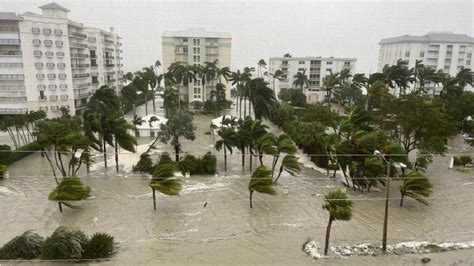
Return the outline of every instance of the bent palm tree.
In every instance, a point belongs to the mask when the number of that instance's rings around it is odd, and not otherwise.
[[[222,138],[216,142],[216,147],[217,151],[220,151],[223,147],[224,151],[224,155],[225,171],[227,170],[227,149],[232,155],[232,149],[235,145],[236,139],[236,134],[234,128],[230,127],[222,127],[222,128],[218,130],[218,135]]]
[[[178,179],[174,178],[174,172],[179,170],[175,164],[171,163],[159,165],[153,174],[153,177],[148,186],[152,189],[153,194],[153,198],[154,210],[156,210],[156,204],[155,189],[163,194],[171,196],[178,196],[182,188],[182,181]]]
[[[406,196],[410,197],[423,204],[428,206],[428,201],[424,198],[429,196],[432,192],[432,185],[428,178],[421,173],[416,171],[411,173],[404,178],[403,182],[400,186],[401,199],[400,203],[400,207],[402,207],[404,198]]]
[[[250,208],[253,208],[252,199],[252,198],[254,191],[267,194],[273,195],[277,194],[273,187],[273,181],[271,177],[271,170],[264,166],[261,166],[256,169],[252,175],[248,186],[250,194],[249,198],[250,202]]]
[[[301,89],[302,90],[305,88],[309,87],[309,81],[308,76],[304,73],[306,73],[306,69],[302,71],[304,72],[297,72],[295,76],[294,74],[294,79],[293,84],[295,87],[295,88],[299,86]]]
[[[279,173],[274,182],[276,183],[280,177],[280,176],[283,171],[284,170],[291,175],[294,176],[296,175],[301,171],[300,166],[297,159],[294,155],[290,154],[287,154],[282,160],[280,168]]]
[[[328,251],[330,234],[332,222],[336,220],[340,220],[347,221],[351,219],[352,213],[352,201],[348,197],[344,190],[336,189],[338,190],[331,191],[327,194],[325,196],[323,208],[328,211],[330,215],[326,233],[326,239],[325,246],[324,255],[327,255]]]
[[[81,182],[79,178],[75,177],[69,177],[63,179],[53,191],[49,194],[48,199],[52,201],[57,201],[59,208],[60,212],[62,212],[62,204],[66,205],[67,207],[74,208],[74,206],[68,203],[65,203],[65,201],[80,201],[85,199],[89,197],[91,191],[90,187],[86,186]]]

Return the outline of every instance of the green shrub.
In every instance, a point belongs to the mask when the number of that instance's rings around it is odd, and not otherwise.
[[[208,151],[201,159],[202,174],[214,174],[216,173],[217,165],[217,159],[215,155],[213,155],[209,152]]]
[[[158,166],[165,164],[171,164],[175,162],[171,159],[171,158],[169,154],[170,153],[164,152],[163,152],[160,157],[158,162],[157,165]]]
[[[60,226],[55,230],[53,234],[44,241],[41,258],[42,259],[52,260],[57,259],[68,259],[77,260],[81,259],[84,253],[85,249],[88,244],[89,240],[87,236],[80,230],[73,229],[69,229],[65,227]]]
[[[154,166],[153,168],[153,163],[148,153],[144,153],[140,155],[140,158],[136,165],[133,166],[132,169],[133,172],[148,173],[152,174],[153,172]]]
[[[5,144],[1,144],[0,147],[0,151],[11,151],[11,147],[10,146]]]
[[[28,144],[21,147],[17,150],[12,151],[10,150],[4,150],[0,149],[0,164],[6,165],[10,165],[15,162],[31,154],[35,151],[37,151],[41,149],[40,145],[35,142]]]
[[[95,233],[91,238],[85,249],[85,252],[83,258],[89,259],[104,258],[108,257],[113,254],[114,250],[114,238],[106,233]]]
[[[153,178],[155,179],[158,179],[172,177],[174,176],[174,172],[179,170],[177,166],[173,163],[169,164],[164,164],[157,166],[153,174]]]
[[[1,165],[0,163],[0,178],[4,178],[5,175],[8,169],[9,168],[5,165]]]
[[[201,161],[201,160],[192,155],[187,154],[179,163],[178,166],[181,171],[183,174],[188,172],[192,175],[199,174],[202,172]]]
[[[453,164],[454,166],[458,166],[462,165],[462,163],[459,157],[453,157]]]
[[[21,235],[14,238],[4,245],[0,252],[0,259],[5,260],[28,259],[33,259],[39,257],[41,253],[43,246],[44,238],[37,234],[32,231],[26,231]]]
[[[75,177],[68,177],[63,179],[60,183],[49,195],[49,200],[60,201],[78,201],[86,199],[90,196],[91,189],[83,184],[79,178]]]
[[[469,156],[462,156],[461,155],[460,160],[463,167],[464,165],[472,162],[472,158]]]

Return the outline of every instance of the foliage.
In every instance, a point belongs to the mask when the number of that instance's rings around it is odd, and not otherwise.
[[[38,121],[40,121],[46,117],[46,113],[43,111],[30,111],[30,112],[23,114],[8,115],[4,116],[0,119],[0,131],[7,132],[11,139],[15,149],[19,149],[22,146],[26,145],[35,141],[36,137],[34,133],[36,129],[36,125]]]
[[[193,175],[201,173],[201,163],[200,159],[195,157],[195,156],[188,154],[181,160],[178,164],[179,169],[184,173],[189,173]]]
[[[213,155],[209,152],[208,151],[201,159],[202,173],[205,174],[215,174],[216,172],[217,163],[217,159],[215,155]]]
[[[89,241],[88,237],[80,230],[76,229],[69,229],[65,227],[60,226],[55,230],[53,234],[44,241],[43,249],[42,250],[41,259],[46,260],[68,259],[77,260],[81,259],[84,253]]]
[[[8,145],[4,144],[0,144],[0,151],[11,151],[11,147]]]
[[[306,103],[306,96],[302,91],[301,89],[281,89],[278,95],[278,98],[284,103],[291,104],[292,106],[305,107]]]
[[[325,194],[324,199],[323,209],[327,210],[329,212],[330,216],[333,220],[340,220],[347,221],[351,219],[352,215],[352,202],[347,195],[346,192],[340,189],[336,189]]]
[[[28,156],[41,149],[41,145],[36,142],[34,142],[23,146],[16,150],[1,150],[0,148],[0,164],[6,165],[10,165],[17,161],[18,161]]]
[[[182,181],[178,179],[174,178],[174,172],[179,171],[178,167],[174,164],[163,164],[158,166],[153,174],[153,177],[149,184],[150,187],[154,190],[156,190],[166,195],[174,196],[172,195],[178,195],[182,188]]]
[[[403,206],[403,200],[406,195],[425,205],[428,205],[428,201],[425,198],[429,196],[432,192],[432,185],[428,178],[423,175],[422,173],[414,171],[406,176],[403,180],[402,184],[400,186],[401,199],[400,206]]]
[[[472,163],[472,158],[470,156],[466,155],[467,156],[454,157],[454,163],[452,163],[456,166],[463,166],[467,164]]]
[[[142,153],[140,156],[140,158],[136,165],[133,166],[132,169],[133,172],[148,173],[152,174],[154,169],[152,160],[151,159],[149,154],[147,153]]]
[[[110,256],[114,253],[114,237],[106,233],[95,233],[91,238],[84,250],[83,258],[88,259],[106,258]]]
[[[8,167],[5,165],[1,165],[0,163],[0,178],[3,178],[5,174],[8,170]]]
[[[262,193],[273,195],[275,195],[276,191],[274,190],[273,181],[271,177],[271,170],[269,169],[265,166],[259,166],[253,173],[250,180],[248,187],[250,191],[256,191]]]
[[[168,152],[163,152],[160,156],[157,165],[158,166],[165,164],[172,164],[174,163],[170,156]]]
[[[48,199],[53,201],[57,201],[62,203],[65,201],[80,201],[85,199],[90,196],[91,189],[87,186],[84,185],[78,177],[69,177],[63,179],[59,184],[49,195]],[[71,207],[69,204],[65,205]]]
[[[24,259],[22,260],[34,259],[40,256],[43,246],[44,239],[36,233],[32,231],[26,231],[21,235],[14,238],[4,245],[0,250],[0,260],[11,260]]]

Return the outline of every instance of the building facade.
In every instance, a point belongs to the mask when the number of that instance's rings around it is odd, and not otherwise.
[[[474,68],[473,54],[474,48],[474,38],[464,34],[456,34],[449,32],[431,32],[422,36],[415,36],[405,35],[397,37],[383,39],[379,42],[380,48],[378,62],[378,70],[380,73],[385,65],[394,65],[400,59],[407,60],[409,68],[414,68],[416,60],[422,60],[424,65],[436,69],[440,69],[454,77],[462,68]],[[432,84],[427,84],[429,89],[433,89]]]
[[[276,70],[280,70],[284,73],[280,78],[276,79],[270,78],[270,86],[278,97],[280,90],[294,88],[294,77],[298,72],[305,73],[309,81],[309,88],[304,88],[304,92],[307,97],[307,101],[311,103],[323,101],[326,94],[321,88],[323,84],[323,78],[332,73],[337,73],[344,69],[349,69],[351,74],[355,74],[356,58],[313,57],[273,57],[269,59],[269,73],[273,74]]]
[[[178,62],[183,64],[192,65],[202,65],[206,62],[212,62],[216,61],[219,68],[230,67],[231,63],[231,38],[230,34],[221,32],[213,32],[200,28],[191,28],[185,31],[167,31],[162,34],[163,69],[166,71],[172,63]],[[216,82],[209,82],[203,86],[202,81],[198,78],[196,82],[188,85],[187,88],[183,86],[180,90],[180,97],[191,102],[204,102],[210,98],[211,86],[216,84]],[[230,84],[223,82],[226,86],[226,98],[230,99]]]
[[[69,109],[71,114],[80,114],[84,108],[88,100],[97,88],[105,84],[117,90],[122,86],[118,77],[122,75],[120,49],[121,44],[120,37],[111,31],[106,31],[88,27],[68,19],[67,14],[69,10],[55,3],[51,3],[40,7],[42,14],[36,14],[29,12],[19,15],[12,13],[0,13],[0,114],[16,114],[36,110],[44,110],[50,118],[59,116],[61,107]]]

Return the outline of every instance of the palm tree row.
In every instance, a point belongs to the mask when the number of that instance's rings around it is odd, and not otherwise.
[[[44,119],[46,115],[44,111],[31,111],[25,114],[20,114],[7,116],[0,120],[0,131],[7,132],[12,141],[12,142],[16,150],[22,146],[32,142],[36,140],[35,132],[37,122]]]

